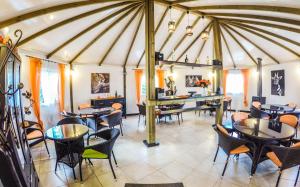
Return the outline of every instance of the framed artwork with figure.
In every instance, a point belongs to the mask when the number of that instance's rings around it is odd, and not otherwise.
[[[110,93],[110,77],[109,73],[91,73],[91,92],[92,94],[103,93]]]
[[[285,75],[284,70],[273,70],[275,71],[271,71],[271,95],[273,95],[284,96],[285,94]]]

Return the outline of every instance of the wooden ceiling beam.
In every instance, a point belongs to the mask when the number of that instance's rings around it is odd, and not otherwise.
[[[175,27],[175,31],[168,34],[167,38],[165,40],[159,50],[159,52],[163,52],[162,51],[172,36],[179,26],[186,14],[186,12],[182,12],[181,16],[180,17],[177,21]]]
[[[158,25],[156,26],[155,33],[156,34],[161,26],[161,25],[163,21],[166,17],[166,15],[168,11],[169,7],[166,7],[165,11],[164,12],[159,21]],[[142,54],[137,63],[136,67],[138,68],[145,54],[145,49]]]
[[[192,7],[189,9],[194,10],[223,10],[227,9],[238,10],[248,10],[263,11],[267,11],[276,12],[293,14],[300,15],[300,9],[298,8],[286,7],[278,6],[260,5],[210,5],[208,6],[200,6]]]
[[[174,5],[182,3],[193,2],[194,1],[198,1],[196,0],[174,0],[176,1],[172,1],[171,4]]]
[[[77,34],[60,45],[50,52],[47,56],[47,58],[49,58],[51,57],[57,52],[66,46],[70,43],[72,42],[84,34],[95,28],[108,20],[124,12],[125,11],[138,5],[139,4],[131,4],[109,15],[104,18],[101,18],[100,20],[93,24],[81,31]]]
[[[95,37],[86,45],[71,59],[69,63],[71,64],[82,54],[97,41],[107,32],[117,24],[130,14],[137,6],[137,5],[133,7],[128,10],[122,15],[108,26]],[[139,3],[138,5],[140,5]]]
[[[203,32],[209,28],[212,24],[212,22],[211,22],[208,24],[207,25],[199,34],[188,46],[179,56],[176,60],[177,61],[187,52],[185,51],[189,51],[188,50],[200,37]]]
[[[182,37],[177,43],[173,49],[173,51],[176,51],[177,49],[180,45],[187,37],[187,36],[185,33],[183,37],[182,35]],[[199,15],[193,23],[192,26],[194,29],[195,27],[200,20],[201,18]],[[171,57],[172,53],[171,51],[170,53],[167,57],[166,59],[169,59]]]
[[[270,21],[279,22],[287,24],[298,25],[299,27],[300,23],[300,20],[297,20],[285,18],[275,17],[269,16],[257,15],[247,14],[229,13],[219,13],[209,12],[204,14],[208,16],[213,16],[219,18],[218,16],[227,17],[233,17],[244,18],[257,19],[267,21],[265,20]]]
[[[129,27],[132,22],[136,17],[139,13],[143,7],[142,5],[131,17],[130,19],[126,24],[120,31],[119,33],[111,44],[107,51],[105,52],[104,56],[100,59],[99,64],[99,66],[101,66],[108,55],[111,51],[115,45],[126,31]]]
[[[144,9],[141,14],[141,16],[135,31],[134,34],[134,35],[130,44],[129,50],[128,51],[126,55],[125,61],[124,62],[123,67],[127,67],[126,66],[128,62],[129,56],[131,53],[132,49],[137,37],[139,31],[143,20],[144,14]]]
[[[42,35],[57,28],[58,28],[67,24],[75,21],[86,17],[94,14],[99,13],[104,11],[122,6],[127,5],[132,3],[132,1],[127,1],[119,3],[118,3],[95,9],[78,15],[67,19],[59,22],[53,25],[35,33],[20,41],[18,46],[20,46]]]
[[[223,26],[225,25],[221,24],[221,27],[230,35],[233,40],[234,38],[234,40],[240,47],[248,56],[252,61],[256,66],[257,64],[257,63],[254,58],[245,48],[233,34],[225,27]]]
[[[255,31],[251,29],[249,29],[245,27],[237,25],[233,25],[236,27],[248,32],[253,34],[254,35],[264,39],[284,49],[288,51],[296,56],[300,58],[300,54],[295,51],[292,49],[274,40],[270,38],[265,36],[265,35],[260,34],[260,33]]]
[[[247,41],[253,45],[255,47],[261,51],[274,61],[275,63],[280,64],[279,60],[278,60],[269,53],[262,48],[251,40],[242,34],[232,27],[228,25],[225,25],[225,27],[229,28],[231,30]]]
[[[236,68],[236,63],[231,52],[230,48],[226,39],[222,30],[223,29],[220,29],[220,33],[222,38],[223,38],[226,48],[230,56],[231,60],[233,64],[233,67]]]
[[[204,40],[197,54],[196,59],[194,63],[198,62],[197,61],[197,58],[200,58],[200,56],[207,42],[207,40]],[[211,25],[208,30],[208,33],[210,33],[212,28],[212,25]]]
[[[245,27],[249,29],[250,29],[261,32],[262,33],[273,36],[274,37],[278,38],[287,42],[291,43],[295,45],[300,46],[300,43],[294,40],[292,40],[288,38],[277,34],[260,28],[253,26],[232,21],[223,21],[229,24],[232,24]]]
[[[19,22],[29,19],[39,16],[62,10],[73,8],[75,8],[88,5],[104,3],[109,2],[120,1],[122,0],[95,0],[89,1],[83,0],[81,1],[73,2],[56,5],[49,7],[33,11],[19,15],[18,16],[7,19],[0,22],[0,28],[6,27]],[[130,1],[132,0],[128,0],[126,1]]]
[[[300,29],[292,27],[281,25],[265,22],[251,20],[239,19],[235,19],[231,18],[229,19],[217,18],[220,20],[230,21],[235,22],[242,23],[246,23],[254,25],[258,25],[272,28],[275,28],[288,31],[298,33],[300,33]]]

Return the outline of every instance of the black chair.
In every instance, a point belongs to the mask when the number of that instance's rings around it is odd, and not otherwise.
[[[116,176],[111,162],[111,157],[113,157],[115,163],[117,166],[117,162],[113,151],[113,147],[116,140],[120,134],[120,130],[116,129],[107,129],[100,131],[93,134],[89,135],[87,141],[87,145],[84,149],[84,151],[79,163],[80,177],[82,181],[82,172],[81,167],[83,158],[84,159],[88,159],[91,164],[93,163],[89,160],[92,159],[108,159],[114,177],[116,180]],[[89,145],[89,141],[91,136],[94,136],[99,137],[105,140],[93,145]]]
[[[206,101],[196,101],[196,107],[195,114],[196,114],[198,110],[199,112],[198,116],[199,115],[200,117],[201,110],[204,108],[202,107],[206,105]]]
[[[140,119],[141,115],[142,116],[144,120],[145,124],[146,124],[145,118],[146,114],[146,106],[144,104],[140,105],[142,104],[137,104],[137,105],[139,112],[138,125],[139,127]]]
[[[253,106],[251,106],[250,109],[250,116],[254,118],[264,118],[268,119],[270,118],[270,114],[259,109]]]
[[[223,115],[225,114],[226,117],[227,119],[228,105],[229,105],[229,101],[225,100],[223,101]],[[226,113],[226,114],[225,113]]]
[[[222,173],[222,177],[223,177],[227,167],[228,161],[231,155],[238,155],[243,153],[247,153],[247,154],[252,152],[253,156],[254,155],[256,148],[255,144],[254,143],[247,140],[230,136],[226,129],[220,125],[213,125],[214,130],[217,132],[218,136],[218,145],[217,149],[213,162],[217,161],[216,160],[219,149],[221,147],[224,152],[226,153],[227,157],[225,166]]]
[[[178,120],[179,125],[180,125],[180,121],[183,122],[183,112],[181,111],[180,110],[183,109],[184,105],[185,104],[175,104],[177,105],[172,105],[170,108],[170,110],[178,110],[180,111],[176,112],[172,113],[172,115],[176,115]]]
[[[38,123],[33,121],[25,120],[23,126],[24,132],[26,137],[29,142],[29,146],[31,147],[43,141],[45,145],[48,154],[50,157],[49,151],[46,140],[45,141],[45,136],[43,131],[42,128],[41,124]]]
[[[73,172],[74,179],[76,179],[75,171],[74,169],[79,162],[80,162],[81,156],[84,150],[84,142],[83,138],[66,142],[62,141],[55,141],[54,143],[56,152],[56,156],[55,173],[59,162],[63,163],[72,168]],[[84,124],[81,118],[77,117],[68,117],[61,120],[57,123],[57,125],[70,124]]]
[[[276,187],[277,187],[280,181],[280,178],[283,170],[291,168],[297,166],[299,166],[299,167],[294,185],[295,186],[296,186],[299,175],[300,168],[300,140],[294,140],[294,142],[299,142],[290,147],[283,147],[272,145],[265,146],[263,149],[266,151],[268,151],[266,155],[279,169],[279,175],[276,183]]]
[[[122,125],[123,127],[122,120],[122,112],[121,110],[117,110],[108,115],[100,117],[104,120],[104,121],[99,124],[102,125],[104,127],[114,128],[114,127],[119,125],[120,126],[121,134],[123,137],[123,132]]]

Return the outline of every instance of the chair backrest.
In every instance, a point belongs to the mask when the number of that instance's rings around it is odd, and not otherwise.
[[[57,125],[70,124],[84,124],[82,119],[78,117],[67,117],[63,119],[58,122]]]
[[[270,146],[272,151],[273,151],[282,163],[281,169],[287,169],[295,166],[300,165],[300,149],[299,144],[291,147],[272,146]]]
[[[101,141],[101,143],[92,145],[92,148],[101,152],[108,155],[110,158],[112,150],[115,143],[115,142],[120,134],[120,130],[115,128],[111,128],[113,129],[107,129],[99,131],[92,135],[94,135],[98,137],[102,138],[106,141]],[[91,136],[90,134],[89,138]]]
[[[109,126],[109,127],[113,127],[117,125],[121,125],[120,124],[122,120],[122,112],[121,110],[117,110],[111,113],[112,114],[107,115],[106,120],[107,118],[107,122]]]
[[[290,102],[292,103],[289,103],[286,105],[292,108],[296,109],[297,105],[297,104]]]
[[[262,108],[261,107],[261,103],[258,101],[253,101],[252,104],[252,106],[258,109]]]
[[[114,110],[118,110],[122,109],[123,105],[119,103],[113,103],[112,106],[112,108],[116,109]]]
[[[78,106],[78,110],[81,110],[91,108],[91,104],[87,103],[83,103],[85,104],[81,104]]]
[[[265,112],[260,110],[260,109],[257,108],[252,106],[251,108],[250,106],[250,116],[254,118],[261,118],[268,119],[270,118],[269,114]]]
[[[235,112],[231,117],[233,122],[240,121],[242,121],[249,118],[249,114],[244,112]]]
[[[144,115],[145,117],[146,113],[146,106],[145,105],[137,104],[139,110],[139,114],[142,115]]]
[[[295,128],[297,127],[298,123],[298,119],[295,115],[289,114],[284,114],[279,117],[279,121]]]
[[[230,103],[226,100],[224,100],[223,103],[223,111],[227,111],[228,109],[228,103]]]

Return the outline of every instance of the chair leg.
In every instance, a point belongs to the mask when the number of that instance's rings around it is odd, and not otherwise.
[[[122,137],[123,135],[122,122],[120,122],[120,127]]]
[[[227,167],[228,163],[228,161],[230,156],[229,154],[226,160],[226,163],[222,173],[222,177],[223,177]]]
[[[217,161],[216,160],[219,149],[219,145],[217,148],[217,149],[213,162]]]
[[[73,171],[73,176],[75,180],[76,178],[76,176],[74,166],[72,169]]]
[[[180,115],[179,117],[180,114],[178,112],[177,116],[179,125],[180,125]]]
[[[56,159],[55,169],[55,173],[56,173],[58,164],[58,161]]]
[[[297,173],[297,176],[295,181],[294,186],[296,186],[298,180],[300,169],[300,165]]]
[[[79,162],[79,166],[80,180],[82,181],[83,180],[82,177],[82,159],[83,161],[82,157]]]
[[[138,125],[139,127],[140,119],[140,115],[139,113],[138,121]]]
[[[89,163],[93,166],[93,164],[90,159],[88,159]]]
[[[48,148],[47,143],[44,137],[43,140],[45,144],[46,149],[49,156],[50,157],[49,149]]]
[[[116,176],[111,162],[111,159],[109,157],[108,161],[109,159],[109,163],[114,177],[115,180],[116,178]]]
[[[117,166],[117,162],[113,151],[112,150],[112,155],[115,163]]]
[[[276,184],[276,187],[278,187],[278,186],[282,172],[282,169],[281,171],[280,169],[279,174]]]

